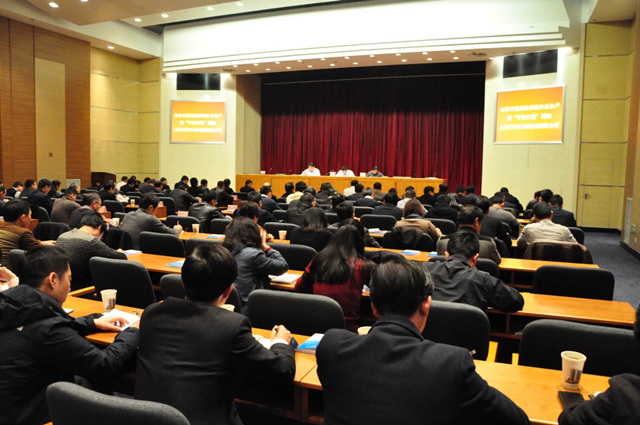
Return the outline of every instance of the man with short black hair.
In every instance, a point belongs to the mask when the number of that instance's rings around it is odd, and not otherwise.
[[[468,185],[466,188],[465,192],[465,196],[461,197],[459,202],[463,205],[473,205],[477,196],[475,193],[476,188],[472,185]]]
[[[242,193],[246,193],[253,192],[256,190],[253,188],[253,184],[252,180],[246,180],[245,182],[245,186],[240,189],[241,194]]]
[[[286,222],[296,224],[302,227],[304,226],[304,220],[306,213],[310,208],[315,207],[315,200],[313,195],[309,193],[305,193],[299,198],[299,202],[295,206],[287,208],[286,218]]]
[[[24,190],[22,190],[19,196],[19,197],[24,199],[28,199],[29,195],[37,190],[37,188],[36,181],[32,179],[27,179],[25,182]]]
[[[98,192],[98,194],[103,202],[107,200],[117,201],[115,200],[117,200],[115,192],[115,188],[113,184],[113,183],[108,182],[110,183],[105,184],[103,188]]]
[[[116,190],[121,191],[121,188],[127,184],[128,178],[127,176],[122,176],[121,180],[116,186]]]
[[[216,206],[217,198],[216,192],[214,191],[206,190],[202,196],[202,201],[192,205],[189,208],[188,216],[194,217],[200,221],[200,230],[204,233],[211,233],[210,222],[214,219],[229,219],[224,216]]]
[[[145,184],[144,184],[140,187],[139,192],[142,194],[153,192],[155,189],[155,185],[156,181],[153,179],[149,178],[145,178]]]
[[[176,211],[188,211],[189,207],[194,204],[202,200],[191,195],[188,191],[188,187],[180,186],[182,187],[172,190],[168,195],[174,200],[175,204]]]
[[[576,227],[577,225],[574,214],[573,212],[563,209],[563,200],[562,196],[558,194],[554,194],[550,199],[550,203],[552,211],[552,220],[554,223],[562,225],[568,227]]]
[[[52,199],[48,195],[52,184],[50,180],[46,179],[41,179],[38,183],[37,190],[28,195],[28,203],[37,209],[39,206],[45,209],[50,216],[52,212],[53,203]]]
[[[174,184],[174,190],[177,189],[187,189],[189,186],[189,180],[188,176],[184,175],[183,175],[180,180],[180,181]]]
[[[355,205],[358,206],[363,206],[375,208],[381,204],[373,198],[373,191],[371,188],[367,188],[362,191],[362,193],[363,197],[357,200],[356,201]]]
[[[539,202],[533,206],[532,212],[535,222],[526,226],[517,241],[518,248],[525,250],[531,243],[537,240],[547,240],[578,243],[567,227],[558,224],[552,223],[553,212],[550,205],[546,202]]]
[[[363,192],[364,188],[365,187],[361,184],[356,184],[354,188],[355,192],[353,194],[346,197],[346,200],[352,201],[356,201],[360,199],[364,198]]]
[[[554,194],[552,190],[548,189],[543,189],[545,190],[540,191],[539,202],[543,202],[548,203],[551,201],[551,198]]]
[[[87,340],[84,336],[101,331],[119,332],[127,322],[122,316],[114,315],[97,318],[91,315],[74,319],[65,312],[62,307],[70,290],[71,273],[67,256],[60,249],[52,247],[38,247],[26,253],[20,276],[20,285],[0,293],[0,315],[3,319],[0,324],[0,397],[4,406],[0,411],[0,423],[17,425],[42,424],[51,421],[46,400],[46,388],[53,383],[63,381],[74,382],[74,374],[102,386],[123,373],[136,354],[138,343],[137,322],[117,335],[114,342],[106,348],[98,348]]]
[[[135,192],[136,190],[135,185],[136,187],[136,180],[133,176],[127,180],[127,184],[124,185],[119,188],[121,189],[119,189],[122,194],[127,195],[128,192]]]
[[[427,269],[435,281],[434,300],[455,302],[473,305],[485,311],[490,307],[506,312],[515,312],[521,310],[524,304],[524,300],[521,294],[515,289],[505,285],[502,281],[476,268],[480,245],[478,235],[474,232],[464,231],[451,234],[445,254],[448,260],[423,263],[423,267]]]
[[[373,186],[373,197],[376,201],[381,202],[384,198],[384,197],[387,193],[382,190],[382,186],[380,182],[375,182]]]
[[[425,218],[447,219],[452,221],[455,224],[457,224],[457,218],[458,212],[451,207],[451,198],[445,194],[439,194],[436,198],[436,202],[434,206],[427,211]]]
[[[504,199],[499,196],[493,196],[490,200],[491,206],[489,209],[488,214],[493,217],[497,218],[501,221],[509,226],[511,230],[511,234],[518,235],[520,223],[517,220],[515,216],[509,212],[503,210],[504,206]]]
[[[429,205],[433,207],[435,204],[436,200],[434,194],[434,188],[431,186],[425,186],[423,195],[417,198],[419,200],[421,204],[425,204]]]
[[[512,240],[508,231],[501,220],[494,216],[489,215],[489,210],[491,203],[488,197],[482,195],[475,198],[474,205],[481,209],[484,215],[482,226],[479,233],[481,235],[487,236],[491,238],[495,238],[503,241],[505,245],[506,253],[503,252],[502,255],[507,255],[512,245]]]
[[[35,238],[29,227],[31,219],[31,210],[29,205],[25,199],[10,200],[3,208],[4,222],[0,222],[0,248],[2,255],[2,266],[10,268],[9,257],[9,252],[13,249],[20,249],[28,251],[41,245],[47,245],[51,246],[55,245],[56,241],[41,241]]]
[[[367,173],[366,177],[384,177],[384,176],[380,171],[379,173],[378,166],[373,165],[372,170]]]
[[[434,285],[432,280],[418,263],[401,258],[392,258],[379,265],[371,280],[371,300],[374,313],[379,318],[367,335],[361,336],[345,330],[332,329],[326,332],[317,349],[316,356],[318,364],[317,372],[323,387],[324,403],[324,416],[326,424],[367,424],[371,425],[404,424],[462,424],[473,423],[525,425],[530,423],[525,413],[504,395],[490,386],[476,373],[473,358],[466,349],[432,342],[424,339],[421,333],[425,327],[429,313]]]
[[[447,195],[448,187],[449,186],[445,183],[443,183],[439,185],[439,190],[438,195]]]
[[[259,207],[259,211],[257,224],[260,226],[264,226],[265,223],[272,222],[277,222],[277,221],[270,212],[263,208],[262,201],[263,198],[259,192],[254,191],[247,194],[247,201],[256,203]]]
[[[225,185],[224,181],[218,181],[215,189],[214,190],[216,193],[217,204],[221,207],[227,207],[228,205],[232,205],[234,200],[233,196],[228,193],[225,189]]]
[[[319,169],[314,166],[316,165],[312,162],[308,162],[308,168],[302,171],[301,175],[304,176],[321,176],[321,173]]]
[[[374,208],[373,214],[380,215],[390,215],[396,218],[396,220],[401,220],[403,212],[401,209],[397,208],[398,201],[398,195],[391,193],[387,193],[383,200],[383,204],[379,206]]]
[[[350,187],[348,187],[343,190],[343,194],[345,197],[345,198],[355,193],[355,186],[359,183],[358,180],[354,179],[350,181]]]
[[[135,399],[159,402],[173,406],[184,414],[192,425],[217,424],[242,424],[234,404],[234,389],[239,374],[246,372],[270,376],[271,381],[290,382],[295,374],[294,348],[289,345],[291,334],[283,325],[274,326],[271,335],[271,348],[267,349],[253,337],[250,320],[245,316],[228,311],[222,308],[233,290],[232,284],[237,276],[236,261],[229,251],[221,245],[200,245],[186,259],[181,271],[182,281],[186,295],[185,299],[169,297],[162,303],[154,304],[146,308],[141,323],[142,329],[137,364]]]
[[[80,208],[75,210],[70,216],[69,225],[72,229],[80,227],[80,223],[82,219],[85,215],[91,214],[99,211],[102,206],[102,202],[99,195],[97,193],[93,193],[85,192],[83,198],[85,205]]]
[[[414,189],[410,188],[407,188],[402,200],[399,201],[396,206],[402,212],[407,202],[411,200],[417,200],[417,195]],[[421,205],[423,212],[423,216],[426,215],[427,211],[425,207]]]
[[[48,196],[53,199],[56,199],[63,195],[60,191],[61,183],[59,180],[53,180],[52,183],[51,189],[48,193]]]
[[[140,233],[144,231],[178,235],[182,232],[182,226],[178,224],[174,228],[170,228],[165,225],[155,216],[156,210],[160,201],[156,195],[152,194],[146,194],[141,197],[138,209],[125,215],[119,229],[127,232],[131,236],[133,248],[140,249],[139,238]]]
[[[271,186],[264,185],[260,189],[260,193],[262,200],[262,206],[261,208],[272,214],[274,210],[281,210],[280,206],[278,205],[276,201],[272,199],[272,190]]]
[[[342,169],[336,173],[336,176],[341,177],[355,177],[355,175],[353,171],[349,169],[346,165],[344,165],[340,168]]]
[[[518,212],[522,213],[524,210],[522,205],[518,199],[518,198],[511,194],[510,193],[508,188],[506,187],[502,187],[499,191],[503,193],[505,202],[513,205]]]
[[[458,232],[470,232],[478,234],[479,240],[479,258],[490,259],[499,265],[501,261],[501,257],[497,249],[495,241],[490,237],[479,234],[482,226],[484,215],[480,209],[475,206],[468,205],[461,208],[457,221],[459,227],[455,233],[442,236],[438,241],[436,247],[438,255],[444,255],[447,250],[447,246],[452,235]]]
[[[24,188],[23,184],[19,181],[17,181],[13,183],[12,187],[7,190],[6,195],[6,196],[10,196],[14,198],[15,199],[19,198],[20,195]]]
[[[71,185],[65,192],[65,194],[60,198],[54,200],[51,216],[51,221],[63,223],[69,225],[72,213],[81,208],[81,205],[76,202],[78,193],[77,186]]]

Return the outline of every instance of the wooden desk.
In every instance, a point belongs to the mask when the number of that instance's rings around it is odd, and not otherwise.
[[[160,219],[168,217],[167,216],[167,210],[166,206],[158,206],[155,213],[155,216]],[[128,212],[130,212],[139,209],[139,205],[135,205],[127,204],[124,209]]]
[[[477,373],[492,386],[503,393],[523,409],[533,424],[557,424],[557,420],[562,408],[557,398],[557,391],[568,391],[561,386],[562,375],[561,371],[499,363],[486,362],[475,360]],[[303,408],[301,412],[303,416],[303,422],[322,423],[322,417],[317,415],[321,412],[312,412],[316,415],[309,414],[309,391],[321,391],[322,387],[315,368],[303,378],[300,384],[304,391],[302,392]],[[582,374],[579,392],[586,398],[597,391],[605,391],[608,387],[608,377],[594,375]]]
[[[167,274],[181,274],[181,267],[169,267],[167,264],[179,261],[184,261],[184,258],[142,253],[143,254],[133,254],[127,256],[128,260],[137,262],[141,264],[150,272],[155,272]]]
[[[509,283],[513,285],[515,282],[515,272],[521,272],[534,273],[539,268],[546,265],[587,268],[599,268],[599,266],[595,264],[574,263],[534,260],[511,258],[503,258],[498,268],[502,271],[510,271],[510,279]]]

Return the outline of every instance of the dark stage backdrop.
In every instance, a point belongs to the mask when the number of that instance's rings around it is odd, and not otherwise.
[[[474,184],[479,188],[481,179],[485,72],[485,62],[476,63],[397,67],[323,71],[263,76],[262,103],[261,169],[273,173],[300,173],[309,161],[313,161],[323,174],[339,170],[342,165],[348,166],[356,174],[370,170],[373,165],[378,165],[381,172],[388,176],[434,177],[447,178],[449,186]]]

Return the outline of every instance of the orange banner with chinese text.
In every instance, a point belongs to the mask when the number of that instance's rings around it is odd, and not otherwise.
[[[225,112],[225,101],[202,102],[198,101],[171,101],[171,143],[226,143]]]
[[[495,143],[563,143],[563,126],[564,86],[551,87],[522,90],[497,92],[496,120]]]

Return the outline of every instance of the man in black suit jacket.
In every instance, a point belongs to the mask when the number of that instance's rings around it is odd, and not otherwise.
[[[476,372],[472,357],[466,349],[432,342],[424,339],[420,333],[424,330],[431,303],[431,294],[434,288],[433,280],[417,263],[401,258],[394,258],[378,266],[371,283],[371,298],[374,314],[379,318],[367,335],[360,336],[348,331],[333,329],[326,332],[317,349],[318,375],[323,387],[326,424],[354,425],[423,424],[530,424],[526,414],[503,394],[488,385]]]
[[[216,193],[218,205],[222,207],[225,206],[232,205],[234,200],[233,196],[228,193],[225,189],[225,185],[224,181],[217,181],[217,187],[214,189]]]
[[[281,209],[277,202],[272,199],[272,190],[271,186],[263,186],[260,188],[260,192],[262,200],[262,206],[261,208],[267,211],[272,215],[274,210],[281,210]]]
[[[436,199],[434,195],[434,188],[431,186],[426,186],[424,190],[424,194],[421,196],[417,198],[420,202],[420,203],[429,205],[433,207],[435,205]]]
[[[189,207],[193,204],[200,202],[200,198],[196,198],[189,194],[187,190],[189,188],[185,187],[184,188],[172,190],[168,195],[175,201],[176,211],[188,211]]]
[[[116,198],[115,191],[115,187],[113,183],[108,183],[104,185],[104,187],[98,193],[102,201],[103,202],[107,200],[113,200],[113,201],[117,200]]]
[[[551,219],[553,223],[559,224],[568,227],[576,227],[577,225],[574,214],[573,212],[566,210],[562,209],[563,203],[563,198],[558,194],[554,194],[551,198],[550,203],[553,214]]]
[[[500,191],[501,192],[503,193],[505,202],[513,205],[516,210],[521,213],[525,210],[524,209],[518,198],[509,193],[509,189],[506,187],[502,187]]]
[[[190,206],[188,212],[189,216],[195,217],[200,221],[201,227],[201,232],[206,233],[211,233],[210,222],[214,219],[227,219],[216,206],[216,192],[207,190],[202,196],[202,202],[197,203]]]
[[[41,207],[47,210],[48,214],[51,215],[53,205],[53,201],[48,195],[52,184],[50,180],[46,179],[41,179],[38,183],[38,189],[32,192],[28,196],[28,200],[29,204],[35,207]]]
[[[360,199],[364,198],[363,189],[364,191],[364,186],[361,184],[357,184],[354,186],[355,192],[355,193],[346,197],[346,200],[351,201],[356,201]]]
[[[479,234],[482,235],[501,240],[505,243],[507,252],[499,250],[500,254],[508,256],[512,245],[512,240],[507,229],[509,227],[504,225],[501,219],[488,215],[488,213],[491,203],[488,197],[484,196],[478,196],[475,201],[475,205],[481,209],[484,215],[481,228]]]
[[[387,193],[384,198],[384,204],[374,208],[373,214],[382,215],[390,215],[396,218],[396,220],[401,220],[402,218],[403,211],[396,207],[399,200],[397,195],[392,193]]]
[[[357,200],[355,204],[357,206],[363,206],[370,207],[374,208],[381,205],[382,204],[374,199],[373,198],[373,191],[371,188],[367,188],[363,192],[362,191],[363,197]]]
[[[23,198],[28,199],[29,195],[37,190],[37,188],[35,180],[31,179],[27,179],[25,182],[24,190],[21,191],[19,198]]]
[[[256,190],[253,188],[253,184],[252,180],[246,180],[245,185],[245,186],[240,189],[240,192],[244,193],[248,193],[253,192]]]
[[[271,348],[267,349],[253,337],[250,321],[246,316],[222,309],[233,288],[232,284],[237,275],[237,264],[230,252],[221,246],[207,244],[196,248],[186,259],[182,268],[182,280],[187,299],[170,298],[146,308],[141,320],[135,398],[168,404],[180,410],[192,425],[218,424],[223,425],[238,425],[242,423],[234,404],[234,389],[239,373],[270,375],[276,380],[291,381],[295,373],[294,349],[289,345],[291,334],[283,325],[274,326],[271,336]]]

